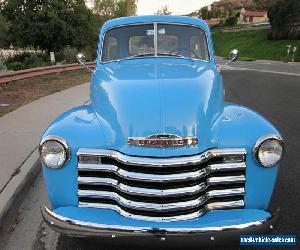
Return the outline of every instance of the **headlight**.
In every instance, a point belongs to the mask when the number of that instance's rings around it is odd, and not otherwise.
[[[256,144],[254,148],[254,156],[259,163],[264,167],[272,167],[278,164],[282,158],[284,149],[283,144],[283,140],[277,136],[275,135],[271,135],[269,136],[265,136],[259,139]]]
[[[47,136],[41,142],[39,147],[40,157],[43,164],[51,168],[61,168],[66,162],[69,159],[70,155],[69,147],[64,139],[56,136]]]

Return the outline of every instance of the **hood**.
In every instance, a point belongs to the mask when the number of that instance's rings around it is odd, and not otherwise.
[[[131,62],[124,62],[108,64],[94,74],[91,87],[91,96],[92,104],[104,128],[107,147],[116,150],[133,155],[141,155],[166,156],[195,154],[203,151],[208,148],[213,147],[212,132],[213,125],[223,109],[223,89],[219,73],[214,69],[201,64],[177,62],[158,62],[138,64]],[[127,137],[145,137],[155,134],[164,134],[167,133],[182,136],[198,136],[198,145],[180,148],[141,148],[127,145]]]

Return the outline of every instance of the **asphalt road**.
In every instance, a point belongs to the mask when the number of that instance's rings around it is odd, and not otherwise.
[[[265,73],[275,72],[284,75],[300,76],[300,62],[296,63],[288,62],[290,63],[277,61],[261,60],[257,60],[259,61],[238,61],[234,63],[229,63],[229,68],[238,69],[250,70],[253,71]],[[216,57],[217,64],[220,66],[224,64],[227,61],[220,57]],[[226,65],[224,68],[228,68]]]
[[[278,234],[296,234],[299,241],[300,233],[300,194],[300,167],[298,162],[299,158],[300,142],[300,77],[286,74],[280,74],[243,70],[225,70],[223,76],[227,101],[235,102],[249,107],[259,112],[272,122],[281,132],[286,142],[286,153],[280,169],[278,180],[272,200],[270,210],[281,207],[281,219],[275,231]],[[88,249],[111,250],[130,249],[113,246],[106,246],[97,241],[77,239],[62,236],[50,230],[43,222],[38,208],[43,204],[47,203],[47,196],[44,189],[42,177],[40,175],[29,192],[22,206],[18,215],[18,219],[11,229],[7,240],[6,249],[60,249]],[[284,249],[281,247],[276,247],[266,249]],[[227,249],[239,249],[239,248],[228,247]],[[242,248],[241,249],[255,249],[257,248]],[[265,249],[260,246],[258,249]],[[150,248],[144,247],[145,250]]]

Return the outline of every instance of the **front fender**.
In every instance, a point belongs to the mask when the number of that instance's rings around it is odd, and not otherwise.
[[[246,161],[247,165],[246,170],[246,187],[245,204],[246,208],[253,208],[266,210],[269,204],[276,180],[279,166],[268,168],[262,167],[255,159],[253,155],[253,149],[258,139],[263,136],[272,134],[281,137],[279,133],[269,121],[257,113],[245,107],[230,103],[225,103],[224,112],[219,121],[217,130],[218,136],[218,146],[221,148],[236,147],[241,148],[245,148],[247,152],[247,157]]]
[[[106,143],[104,133],[102,128],[106,125],[101,123],[100,118],[96,116],[94,111],[91,106],[87,105],[88,106],[81,106],[71,109],[60,116],[51,124],[42,137],[53,135],[60,136],[66,140],[70,148],[71,154],[70,159],[62,169],[53,169],[43,166],[43,170],[44,178],[50,201],[53,208],[65,206],[77,206],[78,202],[77,193],[77,164],[78,162],[76,153],[79,147],[84,148],[106,148]]]

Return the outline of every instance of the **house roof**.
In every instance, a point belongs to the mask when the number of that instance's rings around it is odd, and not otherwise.
[[[256,17],[265,17],[263,16],[267,15],[267,11],[255,11],[245,10],[245,12],[241,14],[245,15],[243,16]]]

